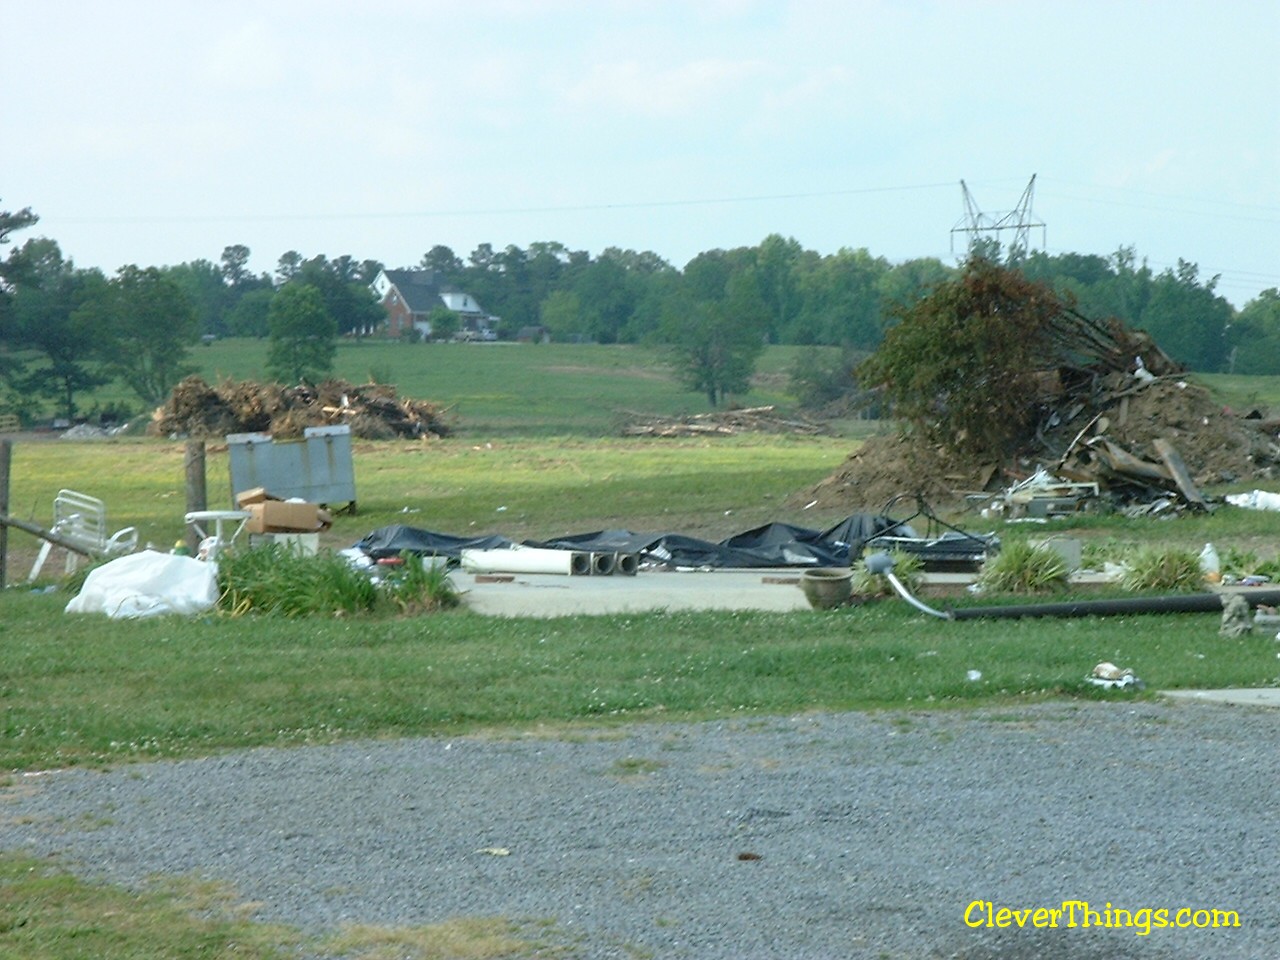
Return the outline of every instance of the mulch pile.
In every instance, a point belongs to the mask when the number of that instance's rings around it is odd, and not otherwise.
[[[148,431],[152,435],[210,438],[239,433],[268,433],[278,439],[301,437],[306,427],[348,424],[354,437],[369,439],[444,437],[452,431],[442,408],[429,402],[397,397],[395,386],[370,383],[357,386],[342,380],[327,380],[316,386],[305,384],[287,387],[272,383],[225,380],[213,387],[198,376],[188,377],[175,386],[167,402],[154,412]]]

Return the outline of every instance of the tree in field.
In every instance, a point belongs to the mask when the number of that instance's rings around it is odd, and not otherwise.
[[[764,239],[756,250],[756,274],[764,304],[769,311],[768,340],[774,343],[782,342],[791,331],[804,301],[799,288],[799,267],[806,253],[795,238],[784,238],[778,234],[771,234]]]
[[[224,273],[220,267],[207,260],[199,259],[177,265],[162,268],[162,274],[179,286],[189,299],[196,313],[199,333],[224,337],[228,332],[225,316],[231,304],[232,293],[224,281]]]
[[[148,403],[162,403],[177,382],[192,371],[186,363],[190,346],[199,338],[199,320],[189,298],[179,285],[157,268],[128,265],[121,268],[110,282],[110,296],[102,303],[88,304],[82,312],[110,332],[105,348],[106,369]]]
[[[686,389],[704,394],[713,408],[725,402],[730,394],[744,392],[749,388],[756,361],[763,350],[769,316],[752,269],[733,270],[732,254],[715,251],[700,256],[686,268],[683,287],[669,304],[664,317],[664,338],[669,345],[670,362],[677,376]]]
[[[1036,403],[1040,388],[1035,375],[1053,350],[1048,340],[1054,323],[1066,306],[1047,285],[1026,280],[1021,274],[981,258],[971,258],[956,279],[936,286],[928,296],[896,309],[900,321],[887,332],[880,348],[858,367],[861,384],[882,387],[897,416],[910,422],[934,441],[978,459],[1001,459],[1020,443],[1037,414]]]
[[[12,320],[10,312],[11,299],[15,287],[23,278],[23,267],[14,254],[0,260],[0,349],[0,360],[0,384],[7,384],[9,377],[21,368],[21,362],[10,353],[14,339],[11,327]],[[8,211],[0,211],[0,248],[10,242],[10,234],[15,231],[28,228],[38,222],[38,218],[28,207],[15,213]]]
[[[600,343],[617,343],[635,310],[635,298],[626,269],[620,262],[608,256],[603,255],[594,261],[576,267],[572,290],[553,290],[541,303],[542,324],[557,335],[572,334]],[[548,323],[548,305],[558,303],[561,308],[572,306],[572,310],[551,310],[561,318]]]
[[[251,255],[250,247],[240,244],[225,246],[220,261],[221,265],[220,270],[222,278],[226,285],[235,291],[252,284],[254,279],[248,268],[248,262]]]
[[[358,279],[364,268],[347,254],[330,261],[322,254],[301,263],[291,282],[311,285],[321,294],[325,309],[337,325],[339,334],[363,335],[372,331],[386,320],[386,314],[368,285]]]
[[[881,258],[872,257],[865,248],[854,250],[843,248],[835,254],[811,261],[798,271],[796,287],[800,304],[793,324],[787,331],[786,343],[841,345],[864,351],[873,350],[879,344],[883,331],[881,300],[879,286],[889,269],[888,263]]]
[[[270,336],[267,364],[268,375],[282,382],[317,381],[331,374],[336,351],[337,323],[327,310],[320,292],[313,285],[290,283],[281,288],[272,299],[268,316]]]
[[[557,290],[548,295],[541,304],[539,313],[541,324],[556,340],[567,342],[580,340],[585,332],[585,325],[580,298],[575,292]]]
[[[1217,276],[1201,284],[1196,264],[1179,259],[1176,269],[1168,269],[1155,278],[1151,287],[1151,294],[1138,324],[1151,335],[1171,357],[1195,370],[1213,372],[1223,370],[1227,353],[1226,332],[1235,312],[1227,301],[1214,293]]]
[[[890,317],[892,308],[908,306],[929,293],[935,286],[952,278],[955,272],[936,258],[917,258],[893,266],[878,280],[878,290],[882,309],[881,328]]]
[[[428,317],[428,324],[430,328],[432,338],[438,340],[449,340],[458,332],[461,326],[461,317],[459,313],[444,306],[440,305],[433,308]]]
[[[264,288],[250,290],[239,297],[236,303],[226,314],[225,320],[228,331],[232,336],[243,337],[266,338],[269,334],[269,323],[268,316],[270,304],[276,292],[268,285]]]
[[[443,284],[452,284],[457,282],[463,271],[464,265],[461,259],[455,255],[451,248],[443,245],[435,245],[423,256],[418,266],[421,270],[428,270],[432,272],[437,282]]]
[[[305,260],[300,253],[294,250],[290,250],[281,255],[278,260],[276,274],[277,285],[283,285],[293,279],[301,269]]]
[[[58,414],[72,420],[77,414],[76,395],[107,383],[111,379],[100,366],[111,334],[87,315],[85,307],[111,299],[106,279],[97,270],[77,270],[70,260],[64,260],[56,242],[42,238],[28,241],[10,259],[23,281],[13,288],[2,339],[27,355],[11,365],[5,378],[20,406],[31,406],[32,399],[42,397],[56,401]]]
[[[1280,288],[1266,289],[1244,306],[1229,330],[1231,349],[1230,373],[1273,376],[1280,373]]]

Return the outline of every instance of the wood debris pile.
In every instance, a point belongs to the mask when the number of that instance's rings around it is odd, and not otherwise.
[[[818,435],[828,432],[824,426],[807,420],[779,415],[774,406],[762,406],[667,418],[636,416],[621,429],[624,436],[678,437],[731,435],[754,432]]]
[[[1033,435],[1017,439],[1017,453],[1002,463],[981,462],[965,456],[962,443],[943,446],[898,433],[869,439],[832,475],[793,498],[799,502],[874,510],[901,493],[920,493],[933,503],[957,503],[976,492],[1000,490],[1028,479],[1041,469],[1068,482],[1096,484],[1104,498],[1121,507],[1170,497],[1182,506],[1203,507],[1202,486],[1271,479],[1280,474],[1280,423],[1256,411],[1243,417],[1223,407],[1206,389],[1192,380],[1143,333],[1125,330],[1117,321],[1097,323],[1067,312],[1054,322],[1053,339],[1057,352],[1037,374],[1041,386]]]
[[[443,408],[429,402],[398,397],[394,386],[371,383],[357,386],[342,380],[328,380],[316,386],[305,384],[286,388],[277,384],[226,380],[213,387],[198,376],[188,377],[175,386],[167,402],[154,412],[148,433],[160,436],[219,437],[236,433],[268,433],[278,439],[301,437],[306,427],[348,424],[354,437],[369,439],[413,438],[448,435],[452,427],[445,421]]]

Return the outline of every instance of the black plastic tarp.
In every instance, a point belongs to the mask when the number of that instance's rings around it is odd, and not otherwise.
[[[424,556],[443,556],[458,560],[462,549],[498,549],[511,547],[514,543],[510,539],[496,535],[468,538],[433,532],[396,524],[378,529],[368,534],[354,546],[375,560],[399,555],[403,552]]]
[[[861,556],[864,544],[873,537],[893,533],[903,536],[914,536],[910,529],[887,517],[868,514],[854,514],[823,532],[782,523],[771,523],[727,538],[717,543],[675,533],[650,534],[614,529],[571,535],[546,541],[525,541],[528,546],[557,549],[635,554],[645,561],[677,567],[737,569],[789,567],[846,566]],[[354,546],[376,559],[405,552],[459,558],[463,549],[491,549],[511,547],[514,542],[502,536],[465,538],[392,524],[369,534]]]

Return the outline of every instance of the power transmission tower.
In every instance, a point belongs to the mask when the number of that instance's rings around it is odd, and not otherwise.
[[[983,252],[993,245],[998,251],[1002,232],[1013,231],[1013,237],[1007,248],[1007,261],[1014,264],[1024,258],[1031,245],[1031,230],[1038,227],[1041,233],[1040,246],[1045,246],[1046,224],[1034,216],[1032,208],[1036,175],[1032,174],[1015,210],[994,216],[982,213],[963,179],[960,182],[966,214],[951,230],[951,248],[954,253],[956,234],[968,234],[967,249],[970,253]]]

